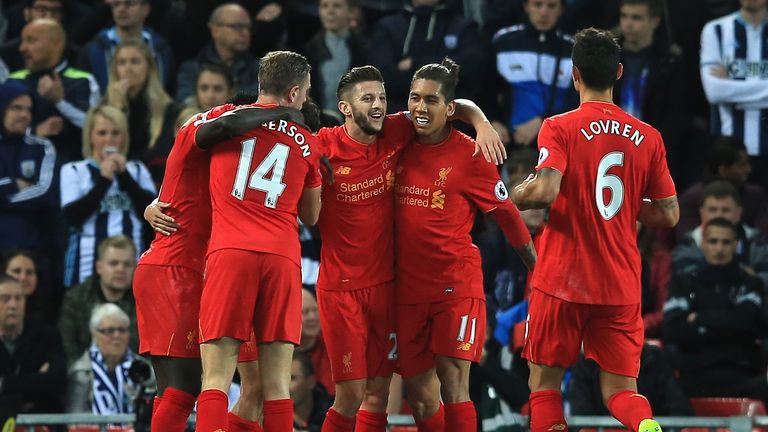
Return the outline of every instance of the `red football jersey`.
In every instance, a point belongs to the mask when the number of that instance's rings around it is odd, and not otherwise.
[[[199,150],[195,143],[195,135],[201,124],[208,119],[213,119],[234,108],[232,104],[215,107],[205,113],[200,113],[181,127],[175,139],[173,147],[167,159],[166,168],[159,197],[159,201],[171,203],[171,207],[167,209],[166,214],[174,218],[181,228],[170,237],[157,233],[149,248],[139,260],[139,264],[170,265],[184,266],[203,273],[205,265],[205,256],[211,228],[211,207],[208,189],[210,152]]]
[[[506,210],[518,212],[511,201],[495,166],[486,162],[482,157],[472,157],[475,147],[475,141],[453,128],[447,140],[435,145],[412,144],[403,152],[397,170],[395,190],[395,221],[396,267],[398,282],[397,302],[403,304],[425,303],[455,298],[484,298],[480,255],[470,236],[477,210],[487,213],[502,207]],[[516,247],[530,241],[528,231],[519,233],[519,238],[509,239]],[[419,287],[419,289],[401,289],[404,287]]]
[[[676,191],[667,166],[664,144],[660,135],[654,128],[631,116],[612,103],[593,101],[582,104],[578,109],[545,120],[540,131],[538,141],[540,152],[537,170],[544,168],[556,169],[563,174],[559,195],[551,206],[550,217],[541,237],[539,257],[531,283],[532,287],[567,301],[585,304],[618,305],[638,304],[641,300],[640,278],[641,262],[636,240],[637,232],[636,223],[644,198],[661,199],[676,196]]]
[[[300,266],[300,245],[298,237],[297,208],[304,189],[321,187],[321,179],[318,167],[319,155],[317,139],[306,129],[289,121],[281,120],[268,123],[247,133],[216,145],[212,150],[210,166],[210,189],[213,214],[209,253],[221,249],[241,249],[276,254],[293,260]]]
[[[357,141],[348,135],[344,126],[321,129],[318,136],[334,169],[334,185],[324,185],[322,196],[323,207],[320,216],[319,225],[322,242],[320,270],[316,288],[327,290],[354,290],[383,283],[394,279],[393,189],[395,168],[402,149],[409,143],[415,134],[413,125],[403,112],[387,116],[382,133],[375,143],[365,144]]]

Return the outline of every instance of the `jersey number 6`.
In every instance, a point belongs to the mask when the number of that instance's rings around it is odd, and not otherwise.
[[[289,154],[290,147],[280,143],[276,143],[250,176],[248,181],[250,167],[256,143],[256,137],[241,142],[242,148],[232,192],[233,196],[240,200],[244,199],[246,184],[248,188],[266,192],[264,205],[269,208],[276,208],[278,200],[286,186],[282,181]],[[270,170],[272,174],[270,178],[266,177]]]
[[[624,198],[624,187],[621,178],[615,175],[607,173],[610,168],[614,166],[623,166],[624,156],[624,152],[612,152],[606,154],[600,161],[598,166],[596,179],[595,194],[596,205],[600,214],[605,220],[609,220],[615,216],[621,208]],[[606,204],[603,193],[604,189],[610,189],[610,200]]]

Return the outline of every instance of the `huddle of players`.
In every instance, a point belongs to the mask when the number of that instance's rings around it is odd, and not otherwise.
[[[291,52],[272,52],[261,60],[259,99],[253,105],[225,105],[196,116],[181,128],[169,160],[158,205],[144,214],[160,233],[139,263],[134,284],[143,352],[151,355],[161,389],[153,419],[153,430],[181,431],[201,385],[193,377],[199,354],[202,361],[202,390],[198,398],[198,431],[292,431],[292,406],[288,393],[292,347],[299,342],[301,298],[297,215],[309,226],[318,221],[323,242],[317,292],[319,309],[336,388],[336,399],[323,424],[323,431],[386,431],[389,381],[396,364],[403,378],[418,427],[423,431],[476,431],[476,413],[468,393],[469,365],[482,354],[486,317],[479,253],[469,234],[477,209],[493,216],[531,271],[537,258],[528,232],[493,164],[503,158],[503,146],[480,110],[469,101],[454,100],[459,67],[450,60],[424,66],[413,75],[407,113],[386,115],[386,97],[382,75],[372,66],[351,69],[338,84],[339,109],[346,119],[343,126],[321,129],[315,137],[284,107],[301,108],[309,86],[309,67],[303,57]],[[576,40],[612,64],[611,49],[616,51],[610,84],[618,77],[618,47],[608,33],[592,30]],[[663,144],[655,131],[612,106],[608,114],[621,117],[649,137],[642,152],[664,162]],[[574,154],[540,140],[540,145],[558,164],[548,169],[566,175],[559,192],[573,189],[565,163]],[[566,423],[534,406],[536,391],[532,395],[532,426],[538,432]],[[228,414],[226,391],[237,365],[245,391],[238,405]],[[450,127],[449,118],[471,122],[478,134],[477,142]],[[642,173],[635,180],[648,182],[649,163],[627,154],[627,166]],[[322,188],[318,159],[327,154],[334,173]],[[669,198],[668,189],[641,186],[641,198]],[[554,366],[559,364],[527,347],[529,361]],[[575,77],[599,74],[586,63],[576,63]],[[633,204],[618,221],[637,220],[639,209]],[[634,430],[651,417],[649,409],[638,422],[624,423]],[[534,192],[540,181],[533,177],[521,185]],[[530,207],[543,201],[525,201],[533,195],[515,192]],[[547,272],[536,271],[540,284],[547,286]],[[611,372],[635,376],[637,371],[622,369]],[[594,81],[584,80],[583,97]],[[542,313],[557,320],[557,309]],[[488,161],[473,157],[478,148]],[[189,311],[200,310],[198,336],[197,318]],[[628,381],[626,391],[637,392]]]

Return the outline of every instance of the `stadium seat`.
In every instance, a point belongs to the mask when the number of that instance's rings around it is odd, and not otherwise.
[[[68,432],[99,432],[99,426],[95,425],[70,425],[68,428]]]
[[[46,426],[30,426],[32,427],[24,426],[16,426],[14,432],[50,432],[50,429]]]
[[[418,430],[416,426],[391,426],[389,430],[391,432],[417,432],[417,429]]]
[[[696,416],[706,416],[721,417],[745,415],[747,416],[766,415],[766,408],[762,401],[753,399],[743,398],[731,398],[704,397],[700,398],[691,398],[690,400]]]

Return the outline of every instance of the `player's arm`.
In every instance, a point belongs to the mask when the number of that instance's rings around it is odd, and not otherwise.
[[[673,227],[677,225],[680,217],[680,211],[677,196],[673,196],[668,198],[657,200],[644,200],[637,220],[646,225],[657,227]]]
[[[562,176],[560,171],[550,168],[542,168],[535,174],[530,174],[528,178],[514,188],[512,195],[512,200],[520,210],[535,209],[541,209],[549,207],[554,201],[559,193]]]
[[[315,188],[305,188],[299,201],[298,206],[298,215],[304,225],[309,226],[314,226],[318,220],[321,207],[321,190],[320,186]]]
[[[455,99],[456,107],[454,115],[448,120],[459,120],[471,124],[477,133],[476,142],[476,148],[473,156],[477,155],[481,151],[487,162],[492,162],[498,165],[502,163],[507,156],[505,147],[501,140],[498,133],[487,118],[481,109],[473,102],[467,99]]]
[[[490,212],[498,224],[507,239],[519,256],[529,270],[533,272],[537,259],[537,255],[530,233],[528,229],[514,205],[513,206],[509,201]]]
[[[162,234],[168,236],[177,231],[180,225],[176,223],[174,218],[164,214],[163,211],[171,206],[171,203],[160,202],[158,196],[146,207],[143,215],[145,220],[149,223],[153,230]]]
[[[280,120],[288,120],[303,125],[304,118],[300,111],[287,107],[262,108],[256,107],[240,108],[227,112],[212,120],[204,121],[196,132],[195,141],[198,147],[205,150],[209,149],[219,142],[245,133],[268,122]]]

